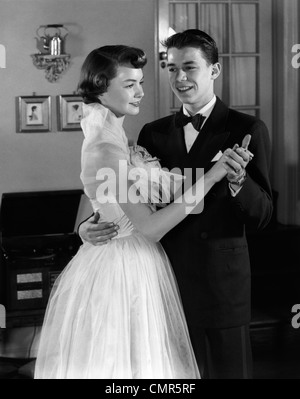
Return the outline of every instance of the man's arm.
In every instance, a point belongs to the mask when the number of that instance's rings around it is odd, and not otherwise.
[[[248,149],[254,154],[254,157],[246,168],[247,175],[241,189],[235,197],[232,197],[232,201],[236,215],[241,220],[247,225],[252,228],[259,229],[264,228],[269,222],[271,218],[273,210],[272,195],[271,185],[269,179],[269,174],[271,154],[271,145],[267,128],[262,121],[257,121],[251,129],[251,141]]]

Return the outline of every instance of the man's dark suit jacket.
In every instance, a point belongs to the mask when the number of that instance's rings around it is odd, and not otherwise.
[[[249,254],[245,233],[245,225],[258,230],[266,226],[272,216],[272,193],[268,175],[270,160],[270,141],[266,125],[259,119],[228,108],[218,97],[215,106],[189,153],[186,150],[183,128],[175,128],[174,114],[145,125],[140,133],[138,144],[146,148],[151,154],[160,158],[162,166],[170,170],[174,168],[204,168],[205,172],[213,166],[212,160],[218,152],[233,147],[237,142],[240,146],[245,134],[251,134],[252,138],[249,149],[255,156],[247,167],[247,179],[236,197],[231,196],[227,179],[225,178],[214,186],[205,198],[203,213],[196,215],[190,215],[164,237],[161,242],[170,259],[176,276],[189,326],[211,328],[228,328],[250,323],[250,296],[251,290]]]

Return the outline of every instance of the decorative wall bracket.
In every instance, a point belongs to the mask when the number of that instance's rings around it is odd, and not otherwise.
[[[68,54],[55,55],[47,54],[33,54],[32,56],[33,60],[33,64],[39,69],[45,69],[45,74],[48,81],[52,83],[57,81],[62,73],[66,71],[70,63],[70,55]]]
[[[31,55],[33,59],[33,64],[39,69],[44,69],[47,80],[52,83],[57,81],[61,74],[66,71],[70,63],[70,55],[64,52],[65,43],[65,39],[68,34],[68,30],[62,25],[41,25],[37,30],[37,46],[39,53]],[[43,33],[40,34],[41,29],[43,29]]]

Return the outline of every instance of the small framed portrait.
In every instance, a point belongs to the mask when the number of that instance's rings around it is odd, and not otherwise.
[[[82,117],[82,100],[80,96],[76,95],[58,95],[57,98],[57,103],[58,125],[58,130],[63,131],[72,131],[81,130],[80,122]]]
[[[32,132],[51,132],[51,96],[21,96],[16,98],[16,122],[17,132],[21,133]]]

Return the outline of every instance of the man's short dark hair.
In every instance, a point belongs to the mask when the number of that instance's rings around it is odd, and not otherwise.
[[[174,34],[162,42],[162,46],[166,47],[167,51],[171,48],[175,48],[180,49],[187,47],[192,47],[199,48],[202,52],[206,60],[210,64],[214,64],[218,62],[218,49],[216,43],[213,38],[206,33],[200,30],[196,29],[190,29],[179,33]]]
[[[146,65],[147,61],[146,55],[143,50],[136,48],[123,45],[113,45],[109,46],[103,46],[92,51],[87,57],[82,65],[80,78],[78,86],[78,93],[82,98],[84,103],[88,104],[96,102],[101,103],[99,96],[107,91],[107,89],[111,80],[116,77],[118,67],[120,66],[131,65],[132,67],[137,69],[142,68]]]

